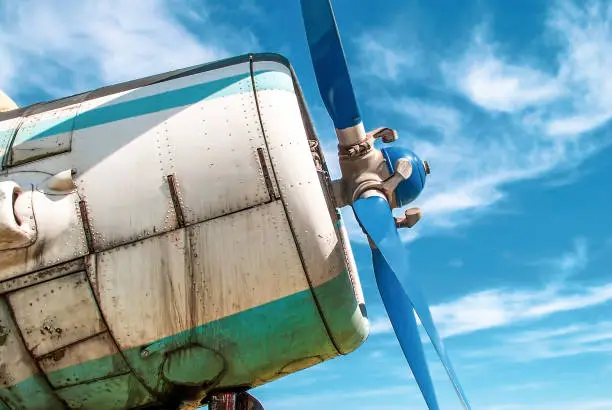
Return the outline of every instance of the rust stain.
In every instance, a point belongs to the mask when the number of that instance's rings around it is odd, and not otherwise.
[[[0,346],[4,346],[6,343],[7,338],[10,333],[10,331],[7,327],[0,325]]]
[[[88,250],[90,253],[94,253],[93,238],[92,231],[91,229],[86,202],[83,200],[79,201],[79,206],[80,214],[83,226],[87,244]]]
[[[184,227],[185,225],[183,212],[181,207],[180,200],[178,193],[176,180],[174,174],[172,174],[167,176],[167,181],[169,186],[171,197],[179,227]]]

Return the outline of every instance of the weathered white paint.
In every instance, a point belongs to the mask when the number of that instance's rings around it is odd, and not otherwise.
[[[0,373],[0,387],[7,387],[13,385],[30,377],[37,373],[37,368],[23,344],[20,335],[19,330],[11,317],[9,307],[4,299],[0,297],[0,312],[1,340],[4,342],[0,345],[1,359],[1,365],[9,369]]]
[[[16,164],[37,159],[53,153],[57,154],[70,150],[70,145],[72,132],[70,128],[79,109],[79,103],[65,107],[42,112],[25,117],[19,126],[13,142],[10,159],[10,164]],[[41,138],[31,139],[37,135],[65,122],[69,125],[69,131],[55,134]]]
[[[100,304],[115,338],[123,350],[157,340],[180,332],[307,289],[308,285],[280,200],[194,225],[184,230],[178,230],[126,246],[100,253],[97,260],[97,284],[100,294]],[[190,247],[186,245],[186,235],[189,236]],[[192,259],[192,268],[185,263]]]
[[[38,362],[41,369],[48,374],[48,378],[51,385],[55,388],[61,388],[67,386],[100,378],[129,372],[129,367],[119,356],[108,362],[112,368],[106,368],[101,366],[97,367],[101,372],[96,374],[91,372],[84,377],[79,373],[80,379],[68,372],[56,374],[52,372],[82,363],[114,355],[119,352],[112,338],[109,333],[103,333],[101,334],[69,346],[42,358]],[[96,369],[93,365],[91,369]]]
[[[86,202],[89,222],[92,228],[94,249],[98,251],[146,237],[158,233],[169,231],[178,227],[168,185],[164,177],[161,154],[167,150],[162,139],[167,119],[178,112],[178,108],[135,117],[74,131],[71,156],[76,171],[75,182],[80,198]]]
[[[167,148],[164,159],[167,175],[176,174],[177,186],[186,224],[196,223],[263,203],[270,199],[257,154],[257,148],[265,148],[265,142],[260,128],[256,105],[252,90],[252,82],[249,76],[237,83],[240,93],[209,100],[204,100],[183,109],[167,119],[160,139]],[[245,63],[234,68],[244,74],[249,73],[249,65]]]
[[[88,253],[86,240],[78,207],[78,196],[74,193],[49,196],[37,190],[30,190],[22,192],[18,200],[18,213],[23,222],[21,226],[32,232],[33,241],[31,245],[14,250],[0,251],[0,280],[41,269],[82,256]]]
[[[0,164],[4,159],[4,157],[8,151],[10,143],[15,133],[15,129],[21,121],[21,117],[16,117],[6,120],[0,120]]]
[[[13,183],[29,194],[36,241],[22,250],[0,249],[0,281],[15,312],[27,346],[39,357],[61,350],[66,356],[53,364],[44,356],[39,365],[50,372],[115,351],[105,331],[109,331],[122,350],[145,345],[163,338],[326,283],[347,269],[347,261],[338,236],[336,220],[315,169],[289,72],[282,64],[257,62],[254,71],[271,70],[264,85],[256,81],[257,95],[253,93],[248,63],[183,77],[73,105],[61,110],[70,119],[74,112],[84,113],[210,81],[245,74],[229,94],[183,106],[128,118],[60,134],[70,144],[67,153],[60,145],[54,155],[16,165],[0,173],[0,183]],[[295,355],[295,359],[239,375],[247,382],[260,383],[322,360]],[[24,288],[24,283],[38,281],[39,270],[85,256],[85,271],[60,277],[46,276],[49,281]],[[332,351],[323,320],[307,330],[321,335],[321,356],[327,359]],[[87,221],[92,229],[94,254],[89,255],[79,201],[87,203]],[[169,174],[175,177],[179,203],[186,227],[180,227],[168,183]],[[20,119],[0,122],[0,148],[5,147]],[[22,140],[36,132],[35,117],[26,118],[32,128],[20,130]],[[355,287],[342,290],[362,302],[358,280]],[[65,399],[78,404],[73,388],[63,388]],[[270,177],[265,179],[257,149],[261,149]],[[364,317],[350,318],[358,334]],[[57,380],[53,382],[57,387],[67,381]],[[261,110],[262,130],[256,104]],[[101,311],[110,327],[106,330]],[[244,360],[237,356],[224,360]],[[318,310],[312,298],[313,313]]]
[[[24,192],[19,185],[12,181],[4,181],[0,183],[0,251],[24,248],[34,243],[36,239],[36,227],[33,219],[32,200],[32,190]]]
[[[171,232],[128,245],[101,252],[96,259],[96,283],[100,298],[100,306],[108,321],[110,329],[119,345],[123,350],[175,334],[190,327],[188,296],[191,286],[190,273],[186,268],[185,235],[183,230],[176,230]]]
[[[104,331],[105,327],[96,303],[90,289],[85,273],[80,272],[20,290],[8,295],[8,300],[15,313],[15,319],[21,330],[27,347],[34,355],[41,356],[54,351],[67,345]]]
[[[311,154],[295,93],[282,88],[272,89],[260,85],[261,80],[256,76],[255,81],[263,125],[274,170],[279,182],[281,195],[287,209],[288,217],[292,225],[312,286],[317,286],[340,274],[345,268],[342,252],[338,237]],[[292,84],[289,70],[283,65],[273,62],[256,62],[254,71],[273,70],[268,76],[276,76],[275,82]]]
[[[206,323],[308,289],[308,283],[301,265],[298,252],[292,237],[282,205],[279,200],[271,203],[209,221],[189,228],[192,236],[192,250],[195,264],[194,279],[197,303],[195,307],[197,324]],[[311,331],[325,331],[322,327]]]

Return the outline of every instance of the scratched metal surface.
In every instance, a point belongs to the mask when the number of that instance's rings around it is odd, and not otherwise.
[[[63,121],[36,114],[47,122],[29,130],[17,143],[25,149],[19,162],[1,171],[0,180],[35,186],[30,192],[37,237],[34,244],[19,250],[0,250],[0,305],[4,310],[1,322],[11,343],[0,347],[5,383],[0,392],[0,405],[14,409],[60,408],[123,409],[156,402],[176,403],[189,398],[200,398],[208,389],[262,384],[355,349],[367,335],[367,321],[360,312],[360,287],[351,279],[334,212],[313,161],[290,72],[281,65],[243,60],[229,66],[92,98],[76,97],[61,108],[63,113],[79,112]],[[69,151],[62,147],[26,158],[28,148],[45,149],[48,139],[69,135]],[[49,181],[69,170],[72,189],[55,193]],[[0,122],[0,129],[8,124],[14,127],[15,117]]]

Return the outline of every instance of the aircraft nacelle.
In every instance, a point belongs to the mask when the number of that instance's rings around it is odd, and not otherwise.
[[[296,79],[286,59],[276,55],[249,55],[124,83],[54,101],[0,113],[0,364],[0,409],[117,409],[197,402],[210,391],[251,388],[358,348],[369,333],[363,298],[349,242],[334,200],[333,188]]]

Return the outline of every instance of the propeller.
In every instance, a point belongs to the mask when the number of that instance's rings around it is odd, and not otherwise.
[[[374,140],[381,139],[385,144],[397,140],[397,133],[389,128],[382,128],[366,133],[351,81],[330,0],[301,0],[302,13],[313,66],[320,94],[336,129],[342,179],[333,182],[336,199],[339,206],[351,205],[358,221],[369,240],[377,285],[398,341],[429,409],[439,409],[434,387],[427,364],[414,313],[418,316],[442,363],[464,407],[469,410],[470,406],[453,368],[434,323],[428,304],[414,276],[409,272],[406,251],[398,232],[398,228],[411,227],[420,219],[420,211],[417,207],[406,210],[404,218],[393,218],[392,209],[406,205],[416,199],[424,187],[430,166],[413,152],[399,147],[388,146],[379,150],[374,147]],[[397,276],[402,275],[405,288]]]

